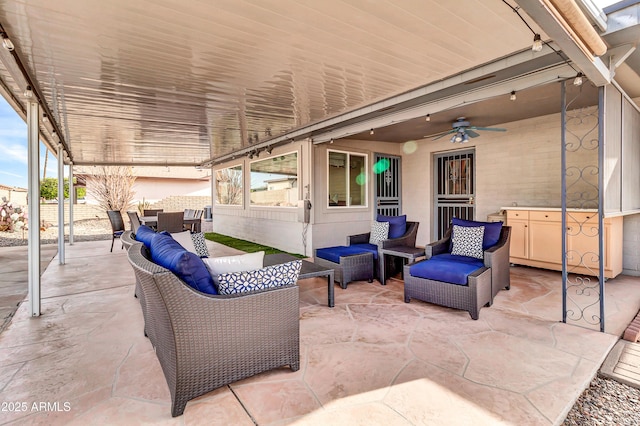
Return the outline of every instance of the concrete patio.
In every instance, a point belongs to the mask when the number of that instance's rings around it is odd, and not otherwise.
[[[559,425],[640,307],[640,279],[622,276],[607,282],[607,334],[561,323],[560,273],[513,266],[511,291],[501,291],[492,307],[482,309],[479,321],[472,321],[467,313],[416,301],[404,304],[402,282],[392,278],[384,288],[376,281],[351,283],[345,291],[336,285],[336,308],[326,307],[326,281],[322,278],[300,280],[301,368],[297,373],[283,368],[226,386],[190,402],[181,418],[171,418],[169,391],[150,342],[143,336],[143,319],[138,301],[134,297],[134,276],[123,249],[109,253],[110,240],[68,245],[65,265],[59,266],[55,258],[42,276],[42,318],[29,319],[25,303],[21,305],[11,323],[0,336],[0,401],[4,404],[0,424],[153,424],[286,425],[364,424],[411,425],[425,424],[524,425]],[[231,254],[233,250],[209,242],[212,255]]]

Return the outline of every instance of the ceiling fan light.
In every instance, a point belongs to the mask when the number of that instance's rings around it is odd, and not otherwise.
[[[543,45],[540,34],[535,34],[532,46],[532,51],[535,52],[539,52],[542,50],[543,46]]]
[[[465,143],[469,141],[469,137],[466,133],[462,136],[462,139],[461,143]]]
[[[464,138],[464,134],[462,133],[456,133],[455,138],[455,142],[459,142],[459,143],[463,142]]]
[[[450,141],[451,143],[455,143],[456,141],[457,135],[454,134],[451,138]]]

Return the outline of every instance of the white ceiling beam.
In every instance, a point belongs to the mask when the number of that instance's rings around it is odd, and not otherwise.
[[[589,55],[585,50],[581,41],[576,39],[550,11],[545,5],[542,0],[517,0],[517,2],[522,8],[544,31],[561,49],[571,60],[592,82],[598,86],[602,86],[611,83],[611,79],[608,67],[600,58]]]

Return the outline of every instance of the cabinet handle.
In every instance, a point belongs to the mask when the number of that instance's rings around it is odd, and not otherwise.
[[[525,228],[529,226],[528,225],[524,225]]]

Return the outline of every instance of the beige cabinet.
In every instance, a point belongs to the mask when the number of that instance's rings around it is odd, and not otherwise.
[[[562,214],[560,210],[525,210],[507,210],[507,225],[512,227],[510,254],[511,263],[556,270],[562,270]],[[567,262],[569,272],[590,275],[597,275],[599,266],[599,232],[596,212],[575,211],[568,210],[566,226]],[[604,258],[605,277],[613,278],[622,272],[622,217],[604,218],[603,224]]]

